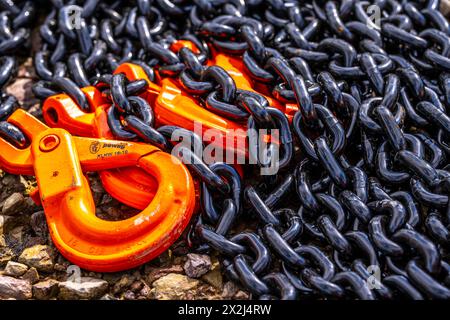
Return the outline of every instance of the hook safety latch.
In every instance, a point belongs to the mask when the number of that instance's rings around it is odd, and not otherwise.
[[[7,120],[21,129],[31,142],[26,149],[19,149],[0,137],[0,166],[7,171],[17,174],[35,175],[38,184],[40,199],[43,206],[53,242],[62,254],[70,261],[88,270],[100,272],[112,272],[132,268],[148,261],[162,253],[179,237],[191,218],[195,205],[195,193],[193,181],[186,167],[176,158],[151,145],[140,143],[80,137],[73,136],[63,129],[48,127],[25,111],[18,109]],[[104,170],[131,166],[138,166],[156,179],[158,188],[152,200],[144,210],[130,218],[119,221],[108,221],[98,218],[95,213],[95,206],[88,182],[82,172]]]

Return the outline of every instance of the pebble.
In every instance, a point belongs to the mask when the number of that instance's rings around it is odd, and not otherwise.
[[[135,278],[129,275],[124,275],[118,280],[120,281],[115,282],[115,283],[112,289],[112,293],[117,294],[123,292],[134,282]]]
[[[440,10],[444,16],[449,17],[450,15],[450,0],[441,0],[440,3]]]
[[[66,281],[59,283],[59,291],[58,298],[66,300],[83,299],[96,299],[104,295],[108,288],[108,284],[105,280],[88,277],[81,277],[79,282]]]
[[[5,299],[9,299],[11,298],[21,300],[30,299],[32,296],[32,287],[29,281],[14,278],[7,276],[0,276],[0,298]]]
[[[53,253],[51,248],[46,245],[36,245],[25,249],[19,257],[19,262],[23,263],[31,267],[35,267],[39,271],[48,272],[52,272],[54,265],[52,257]]]
[[[151,288],[144,282],[143,281],[143,286],[139,293],[139,298],[137,299],[149,299],[151,296]]]
[[[11,218],[11,217],[0,215],[0,235],[4,235],[2,234],[6,233],[6,227],[8,220],[12,219]]]
[[[33,297],[34,299],[43,300],[47,300],[56,297],[59,291],[59,282],[53,279],[50,279],[37,283],[32,286],[32,291]]]
[[[27,215],[16,215],[14,216],[0,215],[0,235],[5,234],[5,235],[9,233],[14,229],[18,227],[27,225],[30,221],[30,217]]]
[[[249,299],[249,295],[248,293],[241,290],[239,291],[235,294],[233,298],[237,300],[247,300]]]
[[[0,248],[0,266],[4,266],[5,265],[14,257],[14,253],[9,247],[3,246],[1,247]]]
[[[19,277],[25,274],[28,269],[28,266],[21,263],[16,262],[12,261],[8,261],[4,271],[4,275],[15,277]]]
[[[135,293],[139,292],[143,287],[143,282],[141,281],[136,281],[130,286],[130,290]]]
[[[212,266],[211,260],[209,256],[201,254],[189,253],[187,256],[187,260],[184,265],[183,268],[187,276],[191,278],[198,278],[210,271]]]
[[[146,266],[145,271],[147,275],[146,279],[149,284],[151,284],[156,280],[170,273],[179,273],[179,274],[183,273],[183,269],[181,265],[173,265],[173,266],[165,268],[160,268],[150,267]]]
[[[225,299],[231,299],[239,290],[239,289],[235,283],[231,281],[227,281],[223,286],[223,288],[222,297]]]
[[[36,102],[40,102],[37,99],[33,98],[34,96],[31,89],[33,85],[33,80],[28,78],[16,78],[14,82],[7,87],[6,88],[6,92],[10,94],[15,96],[17,99],[24,107],[26,109]]]
[[[130,290],[128,290],[128,292],[127,290],[123,296],[124,299],[127,300],[135,300],[136,298],[136,297],[135,293]]]
[[[32,267],[22,276],[22,279],[29,281],[32,284],[34,284],[38,282],[40,278],[39,274],[36,268]]]
[[[37,211],[32,214],[30,220],[30,224],[32,229],[36,235],[42,238],[47,238],[48,233],[48,229],[47,225],[44,211]]]
[[[165,300],[182,299],[186,297],[190,293],[189,291],[197,288],[200,282],[199,281],[180,274],[170,273],[153,282],[152,292],[155,298],[161,300]]]
[[[202,276],[201,279],[214,287],[219,290],[222,290],[223,286],[223,279],[221,270],[220,265],[220,263],[217,258],[213,257],[212,262],[211,270]]]
[[[6,188],[15,186],[14,187],[18,186],[23,187],[19,182],[18,184],[19,177],[15,175],[8,174],[4,176],[1,182]]]
[[[5,200],[3,204],[2,211],[2,215],[6,215],[6,216],[19,214],[23,208],[25,203],[25,199],[21,193],[15,192],[17,193],[14,193]]]

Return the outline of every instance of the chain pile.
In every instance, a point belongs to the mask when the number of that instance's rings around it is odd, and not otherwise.
[[[153,112],[148,102],[137,96],[146,86],[145,81],[128,82],[123,75],[111,75],[120,63],[131,62],[142,65],[151,81],[158,81],[157,75],[178,78],[185,91],[198,98],[204,107],[223,117],[247,124],[248,128],[280,128],[281,155],[279,174],[269,177],[258,177],[256,165],[243,181],[235,169],[223,162],[208,166],[198,158],[188,166],[202,182],[202,211],[188,235],[189,244],[198,251],[218,251],[227,276],[260,299],[326,298],[339,299],[450,298],[450,267],[449,263],[450,225],[449,195],[450,187],[450,117],[446,114],[450,104],[450,25],[439,11],[439,1],[376,1],[214,0],[54,1],[50,11],[39,27],[42,44],[34,56],[34,65],[40,80],[33,88],[35,95],[42,99],[59,92],[66,92],[86,111],[89,106],[80,88],[94,84],[109,95],[113,106],[108,111],[109,126],[118,139],[146,141],[168,151],[174,146],[168,139],[176,126],[153,127]],[[33,16],[33,2],[0,0],[0,88],[13,74],[14,58],[3,55],[21,50],[29,32],[25,27]],[[253,92],[238,89],[231,76],[219,66],[205,66],[212,49],[240,57],[255,85],[283,103],[301,106],[290,123],[281,111],[270,106],[266,98]],[[3,120],[0,124],[0,134],[20,147],[27,143],[23,133]],[[4,120],[16,106],[15,99],[1,94],[0,119]],[[168,48],[179,39],[191,40],[199,50],[183,48],[176,54]],[[72,28],[72,10],[80,10],[82,19],[76,29]],[[375,8],[380,10],[380,20],[374,22],[368,14]],[[194,137],[194,143],[202,144],[201,138],[185,129],[186,136]],[[182,157],[196,157],[191,151],[184,148]]]

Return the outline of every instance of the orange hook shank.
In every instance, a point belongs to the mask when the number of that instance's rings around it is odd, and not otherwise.
[[[80,136],[113,139],[114,138],[108,126],[105,110],[111,106],[109,102],[96,87],[90,86],[81,89],[87,98],[92,111],[88,113],[81,110],[74,100],[66,94],[58,94],[45,99],[42,109],[44,119],[50,127],[66,129],[69,132]],[[141,210],[147,206],[153,197],[157,188],[157,181],[151,176],[145,173],[142,169],[135,167],[125,167],[116,169],[100,171],[99,176],[106,191],[113,197],[123,203],[134,208]]]
[[[181,89],[176,80],[168,78],[161,79],[161,85],[159,94],[156,97],[153,90],[148,90],[141,96],[149,101],[154,111],[155,115],[156,126],[167,125],[175,125],[192,131],[196,131],[195,125],[201,125],[202,136],[206,133],[221,137],[222,138],[209,142],[214,146],[228,150],[240,156],[248,156],[246,139],[247,135],[245,126],[219,116],[201,106],[197,100]],[[131,81],[144,79],[151,83],[143,70],[140,66],[130,63],[123,63],[115,70],[114,74],[122,73]],[[243,143],[246,148],[241,148]],[[152,105],[151,101],[155,101]]]
[[[287,117],[290,122],[298,109],[298,105],[294,103],[289,103],[285,104],[273,98],[267,87],[267,86],[254,82],[247,74],[242,71],[246,69],[241,59],[228,55],[213,50],[212,59],[208,61],[208,65],[216,65],[221,67],[228,72],[228,74],[232,77],[236,84],[237,88],[258,93],[264,96],[272,107],[276,108],[283,112]]]
[[[0,137],[0,148],[1,152],[0,165],[7,170],[13,168],[16,173],[28,174],[31,164],[38,183],[40,197],[45,213],[51,236],[55,245],[68,260],[86,269],[99,272],[112,272],[132,268],[148,261],[167,249],[180,235],[189,222],[195,206],[195,193],[192,179],[186,167],[177,159],[153,146],[147,144],[79,137],[73,137],[66,130],[48,128],[31,115],[22,110],[16,110],[8,120],[22,129],[31,137],[31,145],[23,150],[18,150]],[[153,199],[143,211],[132,217],[121,221],[106,221],[96,217],[94,203],[87,179],[83,176],[83,171],[107,170],[120,166],[131,166],[136,164],[157,180],[158,188]],[[26,128],[39,128],[28,132]],[[4,154],[12,156],[11,160]]]

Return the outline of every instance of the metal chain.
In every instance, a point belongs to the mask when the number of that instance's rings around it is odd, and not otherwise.
[[[17,147],[23,147],[27,144],[27,140],[24,134],[15,126],[5,121],[9,116],[18,106],[17,99],[13,96],[6,93],[4,89],[17,73],[17,57],[23,54],[23,49],[29,45],[30,26],[35,14],[35,6],[32,1],[25,1],[18,3],[11,1],[4,0],[0,2],[0,99],[0,136],[4,138]]]
[[[150,0],[124,1],[52,1],[53,6],[40,27],[42,43],[34,58],[35,69],[40,79],[33,88],[35,95],[43,99],[58,92],[68,93],[84,111],[90,109],[81,87],[95,85],[111,98],[112,107],[108,111],[108,124],[117,139],[143,140],[170,152],[179,141],[171,142],[169,138],[177,127],[167,126],[155,128],[152,108],[139,94],[147,85],[142,81],[128,82],[123,75],[112,75],[119,63],[130,62],[141,64],[151,81],[157,82],[159,77],[172,77],[204,107],[219,115],[244,124],[249,128],[277,128],[286,134],[281,137],[283,151],[279,174],[269,179],[246,173],[243,179],[232,166],[221,163],[207,165],[186,147],[179,156],[191,159],[189,167],[201,181],[202,212],[193,223],[188,238],[190,246],[202,252],[214,250],[221,254],[223,268],[228,277],[260,299],[326,298],[331,299],[392,299],[403,296],[413,299],[450,299],[450,271],[448,246],[450,242],[449,190],[450,120],[447,110],[450,106],[450,25],[438,10],[439,1],[321,1],[272,0],[232,1],[190,1]],[[28,12],[32,11],[32,2],[0,1],[0,51],[16,52],[25,41]],[[299,109],[290,122],[261,95],[238,89],[230,74],[220,66],[206,66],[213,49],[242,58],[246,73],[251,77],[255,90]],[[26,143],[26,138],[3,120],[0,126],[0,134],[20,147]],[[1,58],[0,87],[11,77],[14,63],[11,57]],[[0,119],[5,120],[16,104],[13,98],[1,96]],[[199,50],[183,48],[176,53],[169,48],[177,40],[190,40]],[[183,135],[199,145],[203,141],[185,129]],[[72,11],[80,10],[77,28],[72,28]],[[379,19],[372,20],[369,8],[379,9]]]

